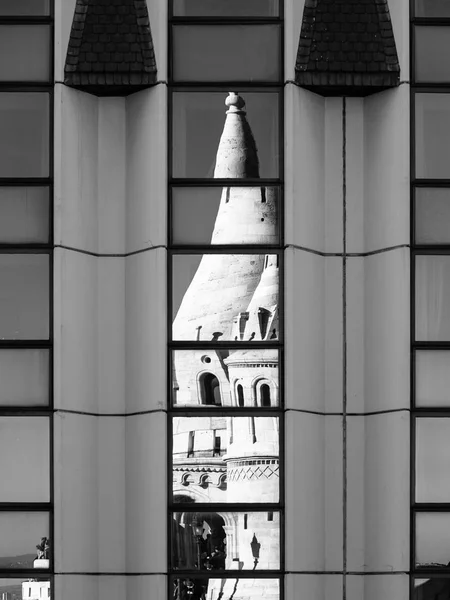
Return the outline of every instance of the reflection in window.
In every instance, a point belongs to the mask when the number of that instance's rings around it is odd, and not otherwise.
[[[415,360],[415,400],[416,406],[423,407],[450,407],[450,352],[442,350],[427,350],[425,351],[416,351]]]
[[[49,419],[45,417],[0,417],[0,479],[3,483],[0,489],[0,502],[49,502],[49,473],[50,467],[49,444]]]
[[[278,399],[275,391],[278,387],[278,350],[274,349],[253,350],[249,348],[243,349],[231,349],[223,348],[212,350],[205,350],[200,348],[196,350],[174,350],[172,354],[172,378],[173,402],[175,407],[191,407],[205,406],[204,391],[201,384],[201,380],[205,375],[204,369],[206,364],[210,374],[214,373],[213,378],[217,379],[217,383],[213,381],[215,393],[214,404],[221,404],[225,406],[239,406],[237,387],[234,382],[238,380],[242,390],[242,403],[245,396],[249,397],[249,405],[261,405],[260,393],[257,382],[262,381],[272,385],[272,389],[270,401],[272,406],[278,406]]]
[[[416,502],[447,502],[450,497],[450,418],[428,418],[416,418]]]
[[[173,494],[175,503],[178,496],[191,498],[193,502],[214,502],[229,503],[253,502],[257,503],[278,502],[279,494],[279,445],[278,418],[270,417],[246,417],[224,416],[219,414],[200,417],[173,417]],[[209,465],[208,469],[198,468],[202,462]],[[216,439],[220,437],[220,446]]]
[[[49,239],[49,187],[31,187],[11,186],[9,187],[0,187],[0,242],[21,244],[30,243],[47,243]]]
[[[415,16],[420,17],[450,17],[450,5],[448,0],[415,0]]]
[[[45,82],[50,80],[50,25],[9,25],[0,25],[0,81],[7,81]]]
[[[437,178],[435,179],[450,178],[450,155],[447,151],[447,143],[450,136],[450,94],[444,93],[416,93],[415,98],[415,128],[416,150],[416,178]]]
[[[211,0],[173,0],[173,12],[174,16],[187,16],[191,17],[196,16],[226,17],[265,16],[269,17],[278,16],[278,0],[216,0],[212,3]]]
[[[448,55],[450,48],[450,28],[437,26],[417,26],[415,30],[415,77],[417,82],[448,82],[450,79],[450,66],[448,60],[442,60],[442,57]]]
[[[44,540],[48,540],[49,532],[49,514],[45,512],[0,512],[0,568],[4,569],[49,568],[48,558],[46,562],[35,563],[36,560],[43,560],[39,557],[44,553],[36,548]]]
[[[0,339],[48,339],[49,335],[49,256],[45,254],[0,254]]]
[[[1,348],[0,353],[0,406],[40,406],[47,405],[49,400],[49,349],[9,349]]]
[[[235,569],[237,560],[241,569],[278,569],[280,558],[279,531],[280,527],[279,513],[275,512],[271,521],[267,520],[267,512],[234,513],[220,512],[175,512],[172,521],[172,568],[188,570],[200,569],[209,571]],[[261,544],[255,557],[255,545]]]
[[[244,399],[244,395],[243,388],[241,384],[238,384],[237,387],[237,391],[238,405],[239,407],[243,407],[245,402]]]
[[[270,388],[268,384],[265,383],[260,386],[260,405],[263,407],[270,407],[271,405],[271,401]]]
[[[417,567],[427,568],[447,567],[450,563],[450,513],[432,513],[420,512],[416,514],[416,552],[415,563]]]
[[[202,404],[209,405],[221,405],[220,385],[218,380],[216,376],[211,373],[206,373],[201,376],[200,380],[201,390]]]
[[[50,0],[0,0],[0,16],[44,16],[49,14],[49,10]]]
[[[418,187],[415,191],[415,242],[418,244],[450,244],[450,188],[426,188]]]
[[[48,600],[51,596],[51,586],[50,581],[46,581],[38,578],[20,577],[22,578],[0,578],[0,598],[7,600]]]
[[[172,30],[174,49],[174,62],[173,77],[175,81],[200,81],[204,82],[217,80],[218,65],[220,65],[220,73],[222,81],[278,81],[280,77],[280,26],[272,24],[252,25],[234,25],[179,25],[173,26]],[[204,52],[207,46],[209,52]]]
[[[172,596],[173,600],[183,600],[187,599],[192,600],[217,599],[222,598],[223,600],[245,598],[251,597],[269,600],[280,600],[280,583],[278,579],[268,579],[228,578],[182,577],[182,578],[172,578]],[[239,567],[239,563],[235,562],[235,569]]]
[[[450,296],[450,255],[422,255],[416,257],[416,340],[423,341],[443,341],[450,340],[450,304],[448,300]]]

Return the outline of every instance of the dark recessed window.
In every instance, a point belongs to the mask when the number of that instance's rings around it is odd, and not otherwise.
[[[0,348],[0,406],[43,406],[48,404],[49,398],[49,349],[26,349],[20,348],[14,349]]]
[[[44,82],[50,80],[50,25],[9,25],[0,25],[0,81],[13,81]]]
[[[450,304],[448,300],[450,296],[450,255],[418,255],[415,260],[416,271],[415,275],[416,341],[450,341]]]
[[[49,14],[50,0],[0,0],[0,16],[44,16]]]
[[[450,244],[450,188],[427,188],[417,187],[415,190],[415,244]]]
[[[0,243],[28,244],[35,243],[49,243],[49,213],[50,193],[48,187],[32,187],[10,186],[8,187],[0,187]]]
[[[172,187],[172,228],[173,244],[187,245],[218,244],[255,244],[274,245],[279,242],[279,188],[271,186],[221,187],[177,187]],[[238,212],[239,220],[234,217]]]
[[[49,335],[49,256],[45,254],[0,254],[0,339],[48,339]]]
[[[0,512],[0,568],[17,569],[33,569],[35,560],[37,556],[37,551],[36,546],[40,544],[42,538],[49,539],[49,513],[45,512],[30,512]],[[48,568],[48,563],[40,563],[39,568]],[[0,598],[14,598],[14,596],[2,596],[0,593]],[[25,596],[21,595],[16,598],[22,598],[28,600]],[[47,600],[44,595],[43,600]],[[39,596],[35,596],[31,598],[36,598]]]
[[[219,73],[222,81],[234,81],[257,82],[264,81],[275,82],[280,80],[280,25],[175,25],[172,30],[174,53],[173,82],[188,81],[202,82],[217,81]]]
[[[173,12],[174,16],[178,16],[195,17],[199,16],[220,17],[242,17],[257,16],[274,17],[278,16],[279,12],[278,5],[280,0],[216,0],[213,2],[210,0],[173,0]]]
[[[0,480],[6,483],[0,487],[0,502],[49,502],[49,474],[50,470],[49,439],[49,419],[45,417],[0,417]]]
[[[0,177],[47,177],[49,173],[49,101],[50,97],[48,93],[24,92],[1,92],[0,97]]]
[[[450,178],[450,154],[448,150],[448,141],[450,137],[450,93],[416,93],[415,101],[416,178],[422,178],[441,179]]]
[[[239,117],[239,136],[247,143],[253,143],[256,152],[252,151],[251,155],[246,164],[242,163],[242,172],[235,170],[225,161],[221,161],[219,172],[215,168],[217,155],[221,147],[220,142],[226,123],[234,126],[235,117],[229,113],[229,94],[227,90],[215,92],[191,92],[177,91],[173,93],[172,176],[176,178],[215,178],[220,177],[233,179],[246,177],[279,178],[279,95],[275,92],[238,91],[245,103]]]

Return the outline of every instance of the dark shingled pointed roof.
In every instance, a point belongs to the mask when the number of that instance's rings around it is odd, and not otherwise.
[[[305,4],[296,64],[296,84],[324,95],[367,95],[399,84],[400,70],[387,0],[305,0]]]
[[[65,84],[98,95],[126,95],[150,86],[156,83],[156,65],[150,29],[146,0],[77,0],[68,48],[65,67]]]

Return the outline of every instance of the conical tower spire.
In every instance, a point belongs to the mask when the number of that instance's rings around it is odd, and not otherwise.
[[[235,92],[229,92],[229,96],[226,98],[225,103],[228,108],[224,129],[219,143],[214,174],[214,178],[259,178],[259,164],[256,145],[251,129],[246,118],[245,103],[244,99]]]

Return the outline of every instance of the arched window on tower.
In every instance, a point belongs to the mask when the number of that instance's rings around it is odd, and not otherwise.
[[[200,382],[201,398],[203,405],[221,405],[221,398],[219,381],[215,375],[211,373],[206,373],[201,376]]]
[[[262,384],[260,387],[260,406],[263,407],[270,407],[271,405],[271,399],[270,386],[267,384]]]
[[[241,384],[238,384],[237,387],[237,393],[238,405],[239,407],[243,407],[244,405],[244,395],[243,388]]]

